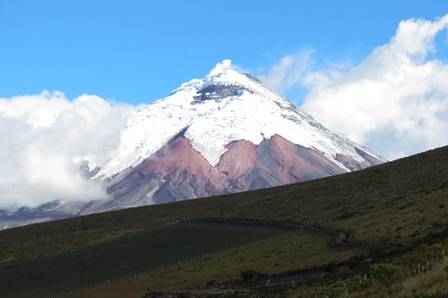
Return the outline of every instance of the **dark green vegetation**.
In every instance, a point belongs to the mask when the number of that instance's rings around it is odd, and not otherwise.
[[[112,243],[105,243],[73,251],[65,254],[44,258],[7,267],[0,268],[0,275],[2,283],[1,294],[7,297],[20,297],[25,294],[34,297],[43,297],[101,283],[105,281],[110,281],[120,277],[132,276],[136,273],[141,273],[184,261],[189,260],[235,246],[241,245],[275,235],[285,231],[279,228],[249,225],[235,227],[219,224],[207,224],[196,222],[178,223],[163,228],[116,240]]]
[[[215,291],[228,296],[240,296],[261,294],[306,297],[440,297],[448,292],[447,274],[445,268],[448,234],[448,147],[445,147],[354,173],[293,185],[212,198],[131,209],[35,225],[0,232],[0,284],[10,272],[22,272],[51,264],[56,258],[69,259],[73,255],[102,249],[101,254],[112,253],[119,245],[142,246],[146,235],[161,233],[177,219],[212,219],[231,223],[228,227],[235,231],[250,222],[290,225],[294,230],[284,233],[273,232],[269,226],[257,226],[267,233],[243,243],[227,236],[226,244],[208,244],[208,237],[203,239],[202,245],[216,248],[175,257],[167,247],[180,245],[171,240],[160,240],[157,245],[171,258],[159,266],[172,264],[152,273],[97,288],[77,295],[81,297],[143,297],[148,287],[152,291],[186,292],[201,295]],[[109,262],[104,260],[89,268],[86,272],[70,278],[70,286],[85,285],[95,281],[88,279],[89,274],[106,279],[112,278]],[[112,257],[111,261],[119,271],[140,273],[140,267],[125,268],[129,265],[118,257]],[[216,223],[203,223],[200,233]],[[84,255],[89,262],[96,258],[95,253]],[[191,238],[180,244],[187,247],[195,241]],[[191,260],[202,253],[212,253],[205,257]],[[174,264],[179,260],[189,261],[182,264]],[[268,287],[264,286],[270,276],[271,280]],[[61,287],[55,294],[66,291]],[[23,281],[22,288],[31,283]],[[275,233],[279,236],[265,238]]]

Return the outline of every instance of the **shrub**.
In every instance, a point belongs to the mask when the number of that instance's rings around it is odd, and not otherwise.
[[[398,266],[390,264],[381,263],[375,264],[370,266],[369,271],[369,275],[372,281],[380,285],[391,285],[396,282],[400,281],[404,278],[404,274],[402,269]]]
[[[345,285],[346,288],[349,293],[365,290],[366,289],[372,287],[373,283],[372,280],[356,279],[351,279],[353,280],[349,280]]]
[[[348,297],[348,293],[346,288],[344,287],[336,287],[332,289],[330,296],[332,298],[337,298]]]
[[[258,272],[254,270],[245,270],[240,273],[240,274],[244,281],[248,281],[253,280],[257,278],[263,277],[267,277],[266,276],[264,273]]]
[[[436,243],[430,246],[422,245],[419,246],[419,250],[415,253],[414,260],[413,260],[415,265],[420,264],[425,264],[428,260],[432,260],[441,259],[446,256],[445,255],[446,251],[448,251],[448,247],[441,243]]]
[[[428,272],[418,274],[407,282],[402,284],[409,286],[409,281],[413,281],[411,289],[426,289],[443,286],[445,283],[447,278],[447,274],[445,270],[445,266],[439,263],[434,265]],[[448,297],[448,295],[446,295],[442,297]]]

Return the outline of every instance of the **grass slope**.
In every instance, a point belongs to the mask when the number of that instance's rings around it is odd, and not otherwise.
[[[287,231],[281,228],[251,225],[228,226],[230,225],[188,222],[175,224],[129,237],[125,237],[115,241],[89,247],[54,256],[14,265],[0,268],[0,279],[3,284],[0,292],[7,297],[47,297],[71,290],[86,287],[117,278],[129,276],[147,271],[152,271],[164,266],[189,260],[225,249],[263,239]]]
[[[306,227],[304,231],[293,232],[252,244],[247,244],[214,255],[206,260],[190,262],[180,267],[168,267],[140,283],[136,279],[102,288],[113,289],[113,293],[136,291],[137,298],[148,285],[155,290],[194,290],[205,288],[208,283],[216,282],[222,286],[226,282],[237,279],[241,270],[252,269],[269,274],[276,274],[340,264],[336,274],[320,277],[316,283],[321,285],[319,289],[327,295],[336,280],[365,273],[368,265],[375,261],[388,260],[392,262],[402,262],[422,244],[443,243],[448,237],[448,146],[421,154],[357,172],[304,183],[210,198],[163,205],[136,208],[22,227],[0,232],[0,266],[7,271],[30,261],[39,259],[43,262],[53,256],[74,252],[97,245],[117,243],[122,237],[137,237],[180,219],[184,220],[206,218],[226,220],[255,220],[272,223],[285,222]],[[300,288],[301,293],[319,292],[313,283]],[[346,267],[344,261],[364,260],[365,265]],[[188,276],[188,284],[182,283],[179,276]]]

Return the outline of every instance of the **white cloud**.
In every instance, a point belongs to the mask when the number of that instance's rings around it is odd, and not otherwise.
[[[19,96],[8,99],[0,98],[0,134],[2,138],[0,145],[0,209],[12,209],[23,206],[32,207],[57,199],[68,200],[89,200],[106,198],[106,193],[102,186],[96,182],[83,179],[79,166],[79,161],[85,158],[95,161],[100,164],[106,162],[114,153],[119,143],[120,133],[124,126],[126,117],[135,107],[106,101],[96,96],[83,95],[70,102],[61,92],[45,92],[40,94],[28,96]]]
[[[436,50],[434,40],[436,35],[448,27],[448,15],[433,21],[414,19],[401,21],[395,34],[387,44],[376,48],[360,63],[353,66],[341,65],[317,71],[298,71],[285,74],[292,77],[299,75],[296,81],[309,88],[301,107],[331,129],[336,131],[353,140],[368,146],[391,159],[412,154],[448,144],[448,65],[446,61],[436,59]],[[305,61],[303,66],[306,70],[310,64]],[[274,69],[283,65],[285,61],[281,61]],[[301,59],[295,59],[301,63]]]
[[[310,50],[297,55],[289,55],[282,58],[279,63],[273,66],[269,71],[267,75],[259,77],[269,88],[277,92],[281,93],[285,90],[288,90],[298,85],[302,81],[304,76],[309,72],[309,67],[313,62],[311,58],[313,51]]]

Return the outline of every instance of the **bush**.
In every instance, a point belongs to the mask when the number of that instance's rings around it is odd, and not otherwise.
[[[245,270],[240,273],[240,274],[244,281],[248,281],[253,280],[257,278],[263,277],[267,277],[266,276],[264,273],[258,272],[254,270]]]
[[[349,293],[360,291],[367,289],[373,286],[373,281],[371,280],[355,279],[351,279],[353,280],[349,280],[345,285],[346,288]]]
[[[375,264],[370,266],[369,271],[369,275],[372,281],[380,285],[391,285],[396,282],[400,281],[404,278],[404,274],[402,269],[398,266],[390,264],[381,263]]]
[[[348,297],[348,293],[346,288],[342,287],[336,287],[332,289],[330,296],[332,298],[337,298]]]

